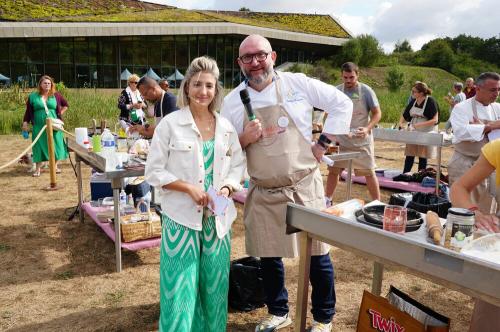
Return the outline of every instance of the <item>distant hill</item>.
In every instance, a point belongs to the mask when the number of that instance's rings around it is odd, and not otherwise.
[[[442,69],[436,68],[413,66],[399,66],[405,75],[405,88],[406,86],[409,90],[411,86],[410,82],[417,80],[424,81],[432,90],[438,90],[445,89],[446,91],[451,89],[453,83],[460,80],[458,77]],[[371,68],[362,68],[360,74],[360,80],[375,88],[381,88],[379,89],[387,88],[387,84],[385,80],[388,71],[392,67],[375,67]]]

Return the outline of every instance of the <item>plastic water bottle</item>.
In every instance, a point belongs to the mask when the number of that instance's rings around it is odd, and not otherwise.
[[[127,205],[127,196],[124,190],[125,189],[122,189],[119,196],[119,203],[120,213],[123,214],[124,214],[126,203]]]
[[[116,169],[117,161],[115,141],[114,137],[110,130],[106,128],[101,136],[101,141],[102,147],[100,155],[106,159],[106,171],[115,171]]]

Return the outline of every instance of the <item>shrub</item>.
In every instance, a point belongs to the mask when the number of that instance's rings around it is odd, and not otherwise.
[[[355,63],[358,64],[360,59],[361,59],[362,53],[362,48],[360,44],[358,39],[350,39],[350,40],[343,44],[342,49],[340,53],[336,59],[336,64],[339,66],[344,63],[350,61]]]
[[[397,66],[395,66],[388,70],[386,77],[386,81],[388,85],[388,87],[391,92],[395,92],[399,91],[401,87],[404,83],[404,74],[402,70]]]
[[[447,71],[451,71],[455,61],[454,57],[454,53],[448,42],[444,40],[440,39],[436,39],[431,41],[422,47],[421,53],[422,57],[423,65],[434,67],[438,67]]]
[[[377,39],[369,34],[364,34],[357,37],[362,52],[358,65],[365,67],[370,67],[374,66],[383,55],[384,54],[380,45]]]
[[[413,52],[411,45],[407,39],[402,40],[404,41],[400,41],[396,42],[395,47],[393,51],[393,53],[404,53]]]

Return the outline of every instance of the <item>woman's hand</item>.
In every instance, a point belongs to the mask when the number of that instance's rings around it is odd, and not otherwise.
[[[194,185],[190,185],[188,191],[188,193],[193,200],[197,205],[205,207],[209,204],[213,202],[212,201],[209,195],[204,191],[198,187]]]
[[[27,122],[23,122],[22,126],[22,130],[24,131],[28,131],[29,129],[28,123]]]
[[[227,187],[223,187],[218,193],[218,195],[221,195],[227,198],[228,198],[230,193],[228,188]]]
[[[499,233],[500,231],[500,227],[499,218],[494,215],[488,214],[484,214],[479,211],[475,211],[475,224],[478,229],[480,229],[495,233]]]

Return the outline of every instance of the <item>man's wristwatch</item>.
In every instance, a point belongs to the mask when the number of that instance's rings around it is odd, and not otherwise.
[[[332,142],[331,141],[325,134],[321,134],[319,138],[317,143],[322,147],[322,148],[327,149],[328,145]]]

